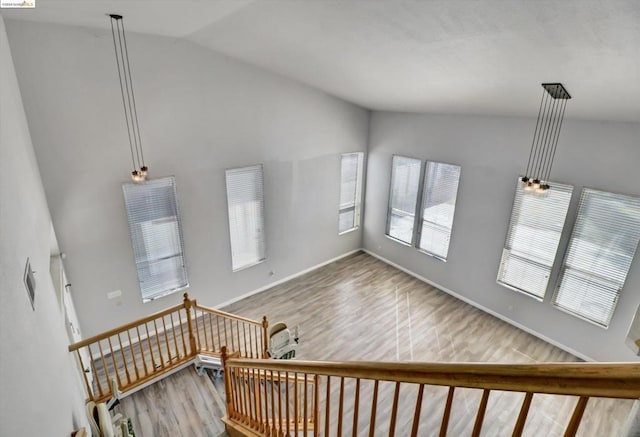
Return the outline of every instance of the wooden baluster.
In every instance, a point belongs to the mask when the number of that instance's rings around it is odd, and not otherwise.
[[[260,418],[258,408],[257,398],[256,373],[255,367],[252,371],[252,407],[254,410],[254,418],[255,416],[254,429],[259,431]]]
[[[111,337],[108,337],[109,353],[110,354],[113,365],[113,369],[116,376],[117,384],[118,382],[118,387],[122,387],[122,382],[120,378],[113,348],[111,340]],[[110,382],[109,381],[108,372],[107,373],[107,382]],[[116,393],[112,393],[113,396]]]
[[[102,389],[102,385],[100,382],[100,375],[98,374],[98,370],[96,366],[95,360],[93,358],[93,352],[91,352],[91,348],[89,348],[89,352],[91,355],[91,364],[93,367],[93,373],[96,377],[96,381],[98,384],[98,392],[101,398],[105,393]],[[104,358],[104,354],[102,352],[102,346],[98,340],[98,349],[100,352],[100,356],[102,363],[102,373],[105,373],[105,378],[107,382],[107,387],[109,387],[109,377],[107,376],[107,364]]]
[[[250,378],[251,374],[249,369],[247,367],[246,372],[246,380],[245,385],[246,383],[247,399],[247,406],[249,414],[250,423],[253,428],[256,422],[252,405],[252,401],[251,384]]]
[[[244,407],[245,411],[245,415],[246,423],[251,427],[252,419],[252,415],[250,403],[249,383],[248,376],[249,376],[249,372],[248,368],[242,368],[243,381],[242,379],[243,385]]]
[[[246,332],[246,323],[242,322],[243,340],[244,338],[243,348],[244,346],[245,355],[243,356],[249,357],[250,355],[248,350]],[[253,358],[252,355],[251,358]]]
[[[238,350],[235,346],[234,340],[233,329],[233,320],[229,320],[230,328],[231,345],[232,349],[234,352]],[[225,323],[226,325],[226,320],[228,319],[225,319]],[[226,333],[226,330],[225,331]]]
[[[124,349],[122,345],[120,334],[118,332],[117,336],[121,354],[121,356],[125,370],[125,374],[127,379],[127,383],[131,385],[131,380],[129,372],[128,367],[124,353]]]
[[[236,402],[236,406],[237,418],[242,421],[242,407],[241,384],[241,374],[240,376],[241,368],[234,368],[234,380],[235,386]]]
[[[329,437],[330,421],[330,382],[331,378],[328,374],[327,377],[326,398],[325,424],[325,437]]]
[[[344,387],[344,377],[341,377],[340,387],[339,402],[338,416],[337,431],[337,436],[340,437],[342,436],[342,425],[343,415]]]
[[[423,397],[424,388],[424,384],[421,384],[418,392],[414,414],[411,437],[415,437],[418,435],[418,431],[420,422],[420,415]]]
[[[215,341],[212,323],[212,314],[210,313],[208,313],[209,330],[211,341],[211,351],[214,352],[216,351],[215,345]]]
[[[165,320],[165,316],[163,316],[162,319],[163,335],[165,340],[165,344],[168,358],[168,363],[170,364],[172,360],[172,356],[170,347],[169,342],[169,337],[167,333],[166,325]]]
[[[95,361],[93,357],[93,353],[91,349],[91,345],[90,344],[87,348],[89,352],[90,358],[90,364],[92,368],[93,374],[95,376],[95,380],[97,384],[99,395],[101,398],[104,394],[100,381],[100,378],[96,368]],[[104,358],[102,358],[103,364],[104,367]]]
[[[442,421],[439,437],[446,437],[450,416],[455,388],[452,385],[449,389]]]
[[[79,361],[80,368],[81,368],[84,379],[85,384],[87,391],[88,396],[90,400],[94,400],[95,397],[91,388],[88,380],[87,373],[85,370],[84,364],[80,353],[80,349],[76,349],[76,354]]]
[[[136,326],[137,338],[137,340],[141,355],[143,363],[145,376],[149,375],[148,374],[148,369],[147,365],[144,351],[143,346],[144,343],[139,330],[139,326]]]
[[[263,411],[262,394],[262,382],[263,378],[262,378],[260,369],[257,369],[256,372],[257,376],[256,381],[256,390],[257,404],[257,408],[259,412],[259,429],[260,433],[265,432],[265,426],[266,414],[264,409]]]
[[[237,349],[240,353],[240,356],[244,358],[247,355],[243,354],[240,333],[240,325],[238,320],[236,320],[236,329],[235,329],[237,344]]]
[[[160,364],[163,369],[165,366],[165,361],[161,350],[160,335],[160,334],[157,327],[156,319],[154,319],[153,322],[154,326],[156,343],[158,347],[158,351],[160,359]]]
[[[152,371],[151,369],[152,374],[155,373],[157,367],[156,363],[150,336],[148,326],[149,325],[145,322],[144,326],[147,337],[147,343],[151,357],[152,367]]]
[[[281,436],[283,432],[282,415],[282,395],[281,397],[282,389],[281,373],[279,370],[277,375],[278,383],[278,413],[279,429],[279,433]]]
[[[226,317],[222,317],[224,332],[225,344],[228,348],[230,344],[229,342],[227,328],[227,319]],[[231,343],[231,350],[234,351],[233,345]]]
[[[276,406],[274,398],[274,385],[273,370],[270,370],[271,394],[271,425],[272,423],[271,429],[271,433],[272,435],[276,435],[276,424],[277,424],[275,416],[275,410],[276,410],[275,406]]]
[[[219,319],[221,318],[217,315],[215,315],[217,329],[218,345],[220,349],[222,346],[221,336],[221,332],[219,324]],[[225,345],[226,347],[226,343],[225,341]]]
[[[290,411],[289,384],[289,373],[285,371],[286,386],[285,384],[286,391],[285,395],[286,405],[286,437],[290,437],[291,420],[290,419]]]
[[[373,395],[371,411],[370,415],[371,417],[369,429],[369,436],[374,437],[375,433],[376,413],[377,409],[378,389],[379,381],[375,379],[374,384]]]
[[[389,437],[395,437],[395,431],[397,415],[398,404],[400,388],[400,382],[396,382],[396,386],[395,387],[393,404],[392,408],[391,415],[389,430]]]
[[[294,373],[294,418],[295,422],[294,429],[294,433],[295,437],[299,436],[298,435],[299,414],[298,403],[298,372]]]
[[[178,310],[178,315],[180,327],[180,330],[182,341],[184,356],[185,357],[189,356],[188,355],[186,346],[186,342],[184,336],[184,326],[182,320],[181,314]]]
[[[484,388],[483,393],[476,418],[475,424],[472,433],[472,437],[479,437],[480,435],[488,401],[490,390]]]
[[[308,419],[308,409],[307,411],[308,404],[307,391],[308,393],[307,374],[306,372],[304,375],[304,405],[303,426],[303,437],[307,437]]]
[[[355,398],[354,401],[354,412],[353,423],[352,436],[357,437],[358,420],[359,404],[360,381],[360,378],[356,378]]]
[[[578,400],[571,418],[564,433],[564,437],[571,437],[575,436],[578,429],[580,425],[589,397],[581,396]]]
[[[268,353],[267,353],[269,345],[269,339],[267,330],[268,326],[268,322],[266,314],[265,316],[263,316],[262,324],[263,330],[263,338],[262,345],[263,349],[262,352],[262,358],[268,358]]]
[[[174,352],[177,360],[180,360],[180,355],[178,343],[177,338],[175,331],[175,322],[173,318],[173,313],[170,313],[170,319],[171,323],[173,340],[174,346]]]
[[[254,358],[253,350],[254,352],[253,344],[252,329],[252,325],[248,325],[247,323],[247,328],[249,332],[249,346],[248,344],[249,354],[250,358]],[[256,356],[255,358],[260,358]]]
[[[314,377],[314,384],[312,387],[314,395],[313,398],[313,410],[314,416],[313,414],[314,430],[314,437],[319,437],[319,400],[320,380],[319,375],[316,374]]]
[[[517,421],[514,428],[512,436],[515,437],[519,437],[522,435],[527,417],[531,402],[532,402],[533,392],[527,392],[523,401]]]
[[[196,321],[200,318],[202,323],[204,340],[205,350],[210,350],[209,347],[209,340],[206,327],[206,314],[205,312],[201,310],[200,312],[200,316],[198,318],[197,312],[197,308],[196,310]],[[199,347],[201,351],[202,349],[202,343],[203,342],[199,341]],[[199,329],[200,328],[195,328],[198,333],[198,338],[200,338]]]
[[[127,329],[127,336],[129,343],[129,351],[133,362],[135,374],[136,376],[136,380],[140,379],[139,371],[138,370],[137,361],[135,355],[134,345],[132,341],[130,333],[130,329]]]
[[[192,354],[195,355],[200,351],[201,346],[199,322],[198,323],[199,318],[197,314],[197,307],[194,303],[193,308],[194,312],[193,313],[193,319],[195,323],[195,328],[193,332],[194,333],[192,349]]]
[[[231,392],[229,395],[231,398],[233,405],[234,418],[239,418],[240,408],[238,398],[237,370],[237,368],[230,368],[230,376]]]

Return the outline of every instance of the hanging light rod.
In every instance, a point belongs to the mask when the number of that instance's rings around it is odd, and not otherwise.
[[[146,179],[148,172],[148,168],[145,163],[141,139],[135,98],[131,74],[131,70],[126,39],[122,15],[114,14],[108,14],[110,18],[117,67],[128,137],[133,167],[131,175],[134,182],[141,182]]]
[[[561,83],[542,83],[543,92],[529,158],[525,174],[521,179],[524,190],[539,193],[545,193],[550,187],[548,182],[556,151],[557,145],[567,103],[571,96]]]

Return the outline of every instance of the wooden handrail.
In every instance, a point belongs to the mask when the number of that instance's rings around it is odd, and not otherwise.
[[[182,303],[134,321],[117,327],[72,344],[68,348],[69,352],[72,352],[83,347],[99,341],[104,340],[121,333],[125,332],[130,329],[134,329],[138,326],[178,311],[184,308],[184,303]]]
[[[227,360],[226,365],[230,367],[249,368],[353,378],[459,387],[552,394],[635,399],[640,398],[640,364],[630,363],[570,363],[524,364],[454,363],[379,362],[351,361],[328,362],[272,360],[235,358]]]
[[[222,316],[228,318],[240,321],[262,327],[262,322],[254,320],[223,311],[221,310],[208,307],[197,304],[194,300],[194,308],[199,310],[204,311]]]

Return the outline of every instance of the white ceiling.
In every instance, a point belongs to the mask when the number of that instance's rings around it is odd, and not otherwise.
[[[567,108],[567,118],[631,121],[640,122],[640,0],[451,0],[447,1],[365,0],[216,0],[153,1],[149,0],[36,0],[36,9],[2,10],[4,17],[95,27],[109,27],[108,13],[124,14],[127,30],[182,38],[295,79],[370,109],[451,113],[536,115],[542,91],[541,82],[563,82],[573,97]]]

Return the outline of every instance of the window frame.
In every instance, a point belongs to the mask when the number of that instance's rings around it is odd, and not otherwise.
[[[341,154],[340,159],[340,177],[338,211],[338,236],[343,235],[358,230],[361,225],[362,195],[363,187],[364,165],[364,152],[350,152]],[[353,205],[342,208],[340,203],[342,190],[342,170],[343,160],[345,156],[351,156],[353,155],[357,156],[356,178],[356,182]],[[351,210],[352,208],[354,212],[353,226],[344,230],[340,230],[340,216],[343,212]]]
[[[167,177],[152,179],[140,182],[130,182],[122,184],[124,205],[129,231],[137,277],[140,290],[140,295],[143,303],[147,303],[166,296],[188,289],[190,285],[189,283],[181,218],[176,186],[175,176],[167,176]],[[162,181],[169,181],[172,188],[172,199],[175,210],[175,221],[177,225],[177,229],[179,246],[179,253],[182,263],[182,271],[185,283],[177,287],[165,289],[163,291],[154,293],[145,293],[139,265],[136,254],[136,240],[141,245],[146,246],[145,241],[138,241],[134,237],[135,233],[133,227],[134,224],[140,225],[153,220],[148,220],[144,222],[133,221],[130,214],[127,197],[127,186],[138,187],[160,183]],[[147,260],[146,263],[157,261],[163,258],[158,258],[153,260]],[[162,220],[159,218],[152,221]]]
[[[499,262],[496,283],[501,286],[516,292],[540,302],[543,302],[548,293],[551,284],[555,285],[552,279],[554,276],[554,269],[558,262],[559,257],[562,257],[559,249],[561,245],[563,236],[566,232],[569,218],[569,213],[575,190],[575,186],[561,182],[554,181],[549,183],[553,189],[554,184],[568,188],[570,187],[569,197],[564,215],[563,224],[561,228],[552,261],[550,266],[546,266],[537,260],[526,258],[517,254],[514,255],[508,247],[510,238],[517,199],[517,191],[514,193],[510,217],[507,225],[507,229],[501,255]],[[541,266],[549,269],[548,277],[542,297],[532,292],[503,281],[500,277],[503,270],[503,264],[506,251],[509,251],[509,255],[524,260],[529,263]],[[522,190],[521,176],[519,176],[516,185],[516,190]],[[521,210],[517,214],[524,214]],[[535,192],[529,194],[535,196]]]
[[[616,196],[632,197],[640,200],[640,195],[617,193],[589,187],[583,187],[581,191],[580,197],[576,211],[575,217],[569,238],[566,245],[551,299],[551,305],[556,309],[567,314],[601,328],[607,330],[616,311],[622,292],[636,256],[640,242],[636,243],[634,251],[631,255],[631,259],[623,281],[619,285],[615,296],[615,300],[607,319],[606,324],[601,323],[595,320],[591,319],[587,316],[558,305],[556,301],[558,295],[562,284],[563,277],[567,268],[567,259],[570,255],[570,249],[574,236],[574,232],[580,216],[580,212],[583,205],[583,197],[587,191],[604,193]],[[608,282],[614,284],[618,284],[616,281],[609,278],[594,274],[593,276],[600,282]]]
[[[265,194],[264,171],[264,165],[261,163],[245,166],[225,169],[225,193],[227,208],[227,220],[229,240],[229,245],[231,264],[232,274],[259,265],[267,260],[266,227],[266,217]],[[233,247],[233,237],[231,233],[231,215],[229,200],[229,183],[228,174],[250,169],[259,167],[262,184],[262,197],[261,201],[262,205],[262,238],[263,252],[262,257],[256,261],[234,268],[234,261],[233,256],[234,252]]]

